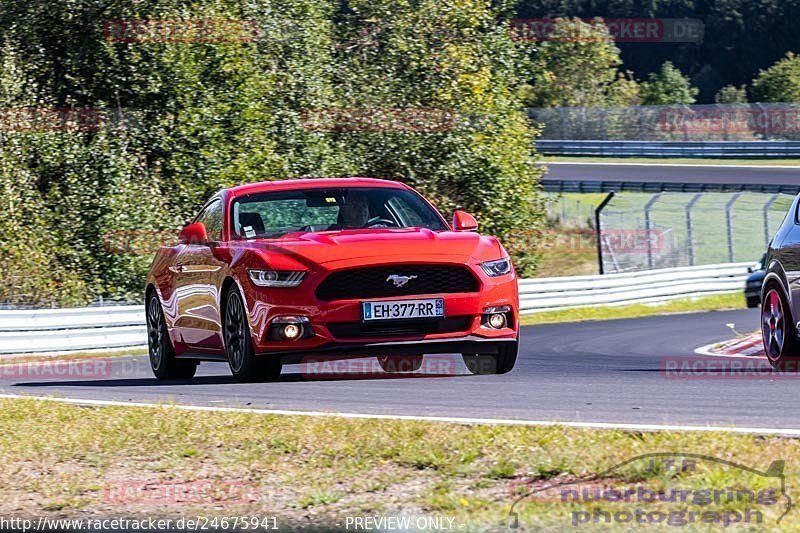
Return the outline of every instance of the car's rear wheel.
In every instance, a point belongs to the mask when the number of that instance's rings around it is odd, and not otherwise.
[[[791,316],[787,302],[777,284],[772,282],[766,289],[761,313],[762,319],[762,338],[766,354],[771,364],[775,369],[787,372],[797,372],[800,361],[800,343],[797,338],[797,332]]]
[[[381,367],[384,371],[389,373],[406,372],[416,372],[421,368],[423,361],[423,355],[414,355],[412,356],[378,356],[377,359]]]
[[[232,374],[237,380],[245,382],[261,381],[279,378],[282,367],[280,359],[276,357],[264,356],[257,356],[254,351],[245,308],[241,297],[236,290],[232,288],[227,295],[224,317],[224,338],[226,354]]]
[[[511,342],[498,343],[498,353],[495,355],[473,354],[462,354],[464,362],[468,370],[473,374],[483,375],[492,374],[505,374],[509,372],[514,368],[517,358],[519,341]]]
[[[152,292],[147,301],[146,318],[146,325],[148,340],[149,361],[154,375],[158,380],[189,379],[194,376],[198,365],[196,361],[186,360],[178,360],[175,355],[174,349],[170,340],[161,305],[156,294]]]

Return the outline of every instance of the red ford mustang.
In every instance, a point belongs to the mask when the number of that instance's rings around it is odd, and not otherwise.
[[[508,255],[496,238],[478,235],[475,218],[457,210],[451,226],[421,195],[402,183],[351,177],[347,179],[308,179],[250,184],[223,190],[212,197],[180,234],[179,245],[159,248],[147,279],[145,298],[150,360],[154,375],[160,379],[191,378],[199,361],[227,361],[235,378],[245,381],[277,378],[283,364],[300,363],[310,359],[376,356],[384,370],[419,370],[424,354],[460,353],[471,373],[507,373],[514,367],[518,349],[518,295],[516,275]]]

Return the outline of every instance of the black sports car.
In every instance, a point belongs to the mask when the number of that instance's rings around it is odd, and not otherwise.
[[[766,354],[772,366],[780,370],[796,372],[800,369],[800,338],[798,338],[798,319],[800,319],[800,211],[800,195],[798,195],[768,247],[765,262],[765,274],[761,292],[761,324],[762,336]]]
[[[746,300],[747,308],[757,308],[761,300],[761,290],[765,276],[765,265],[766,253],[761,258],[757,267],[749,267],[748,270],[751,274],[747,278],[744,291]]]

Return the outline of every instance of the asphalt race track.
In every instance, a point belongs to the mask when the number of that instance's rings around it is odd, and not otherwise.
[[[800,411],[791,408],[800,392],[800,378],[777,378],[773,375],[742,375],[735,379],[708,378],[704,373],[689,379],[669,379],[661,369],[667,356],[697,358],[694,348],[733,337],[726,323],[734,323],[740,332],[758,329],[758,310],[744,310],[585,323],[523,327],[521,357],[514,371],[506,376],[469,376],[459,357],[441,356],[428,370],[445,370],[444,374],[429,373],[421,377],[395,377],[381,373],[369,375],[341,375],[334,379],[305,371],[312,367],[286,366],[280,382],[245,384],[234,383],[224,363],[203,363],[195,380],[160,385],[152,376],[145,357],[122,357],[113,359],[110,375],[59,378],[17,375],[6,369],[0,378],[0,393],[92,399],[147,402],[165,401],[185,404],[377,414],[593,422],[732,426],[800,429]],[[357,360],[370,365],[375,359]]]
[[[544,164],[548,167],[546,178],[564,180],[659,182],[680,183],[725,184],[786,185],[800,185],[800,166],[791,168],[787,167],[719,165],[677,165],[649,163],[645,164],[625,163],[549,163]]]

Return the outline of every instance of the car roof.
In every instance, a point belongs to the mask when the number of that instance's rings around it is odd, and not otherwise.
[[[406,185],[400,182],[380,179],[360,177],[351,177],[349,178],[306,178],[254,183],[233,187],[228,190],[232,197],[243,196],[263,192],[315,188],[341,188],[370,187],[399,188],[408,189]]]

